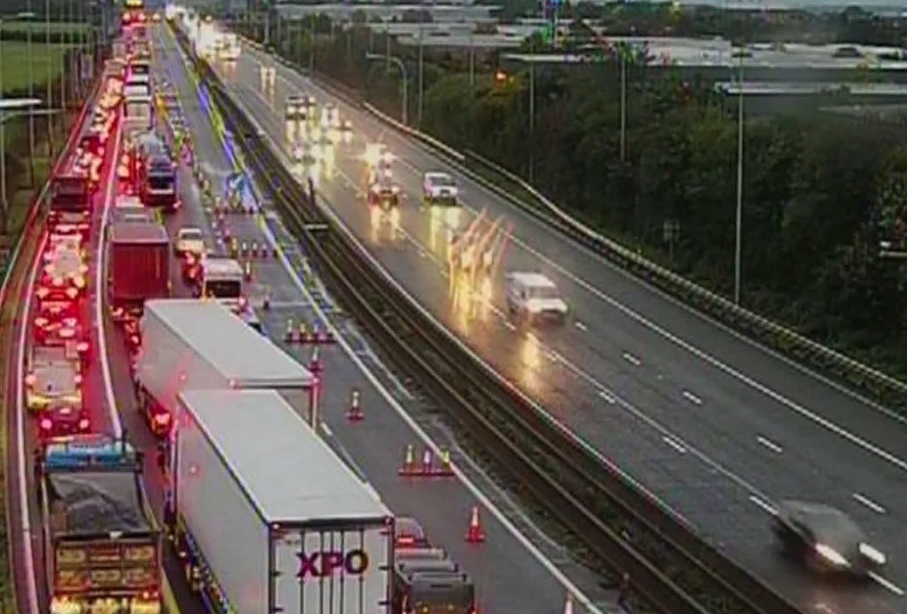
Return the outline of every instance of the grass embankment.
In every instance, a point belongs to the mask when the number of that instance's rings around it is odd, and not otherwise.
[[[10,119],[6,124],[7,181],[10,205],[8,234],[0,237],[0,245],[11,250],[22,232],[34,194],[29,182],[28,135],[28,118]],[[9,556],[10,546],[6,513],[7,508],[6,463],[0,465],[0,536],[0,612],[17,612]],[[29,75],[27,47],[25,43],[3,42],[1,69],[4,93],[19,95],[28,90]],[[58,80],[62,72],[63,45],[48,46],[33,42],[31,54],[33,82],[36,97],[46,98],[46,84]],[[40,189],[53,165],[48,146],[46,119],[36,119],[36,139],[34,156],[35,182]],[[22,280],[12,280],[9,297],[0,308],[0,339],[5,347],[9,347],[16,328],[12,323],[17,292],[12,288]],[[5,460],[8,450],[7,415],[0,419],[0,453]],[[4,377],[0,389],[0,407],[11,409],[16,407],[15,399],[7,398],[8,392]],[[53,123],[53,142],[59,147],[64,135],[59,116]],[[0,275],[5,274],[7,261],[4,248],[0,265]]]
[[[63,55],[67,45],[48,45],[32,42],[31,65],[30,69],[27,42],[2,42],[2,63],[0,63],[4,91],[21,93],[28,89],[30,73],[33,78],[34,89],[37,97],[44,98],[45,94],[41,89],[49,80],[53,81],[60,76],[62,69]]]
[[[40,20],[30,21],[23,21],[17,20],[0,24],[0,32],[7,33],[27,33],[30,27],[34,41],[43,42],[43,38],[49,28],[51,35],[62,33],[77,32],[85,32],[88,28],[87,24],[75,22],[51,22],[48,24]]]

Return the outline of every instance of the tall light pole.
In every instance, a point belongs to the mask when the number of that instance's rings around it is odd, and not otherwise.
[[[390,49],[391,45],[390,44],[389,21],[385,21],[385,28],[384,32],[385,44],[385,65],[386,73],[390,73],[390,66],[391,60]]]
[[[626,50],[622,50],[620,54],[621,58],[620,81],[620,150],[620,159],[623,163],[626,158],[626,133],[627,111],[626,96],[627,98],[627,71]]]
[[[735,243],[735,259],[734,302],[736,306],[740,304],[742,268],[742,227],[744,164],[744,66],[743,53],[739,53],[739,62],[738,95],[737,174],[736,206]]]
[[[310,14],[310,37],[309,44],[310,49],[309,60],[309,69],[310,73],[314,72],[315,66],[315,50],[316,28],[316,14]]]
[[[423,111],[424,74],[423,36],[423,28],[420,22],[418,38],[418,86],[417,109],[417,127],[421,127]]]
[[[50,0],[45,0],[45,35],[46,51],[48,55],[46,81],[46,88],[47,104],[53,107],[53,62],[50,61],[51,57],[51,50],[50,11]],[[48,128],[47,135],[48,141],[49,157],[53,159],[55,146],[53,135],[53,118],[48,116]],[[61,100],[61,108],[63,104]]]
[[[534,119],[535,111],[535,56],[534,39],[531,40],[529,67],[530,71],[529,88],[529,130],[530,134],[529,153],[529,183],[534,183],[534,151],[535,147],[534,128],[535,123]]]
[[[468,44],[468,58],[469,80],[471,95],[474,96],[475,92],[475,54],[473,37],[474,33],[470,29]]]
[[[366,53],[366,59],[371,60],[383,60],[394,63],[400,69],[402,77],[402,123],[408,126],[408,115],[407,111],[408,103],[408,90],[407,75],[404,63],[399,57],[388,55],[384,56],[372,53]]]

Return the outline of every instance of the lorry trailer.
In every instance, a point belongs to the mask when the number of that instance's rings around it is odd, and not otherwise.
[[[179,429],[175,429],[170,464],[172,479],[165,516],[173,523],[178,551],[185,552],[184,568],[213,612],[253,614],[386,614],[389,610],[393,548],[393,516],[372,487],[357,476],[277,392],[269,390],[184,391],[179,398]]]
[[[119,314],[140,314],[146,300],[169,297],[170,280],[169,276],[170,244],[166,228],[160,223],[152,221],[115,220],[108,228],[107,270],[107,284],[109,305],[115,317]]]
[[[276,389],[299,413],[304,413],[308,404],[308,416],[317,416],[318,381],[309,371],[286,352],[250,327],[239,317],[216,301],[191,299],[148,300],[141,323],[142,343],[136,366],[139,406],[155,433],[162,437],[169,431],[178,393],[183,391],[205,389]]]
[[[161,610],[161,534],[150,510],[142,483],[142,456],[123,440],[116,441],[102,435],[76,435],[53,441],[36,451],[35,465],[49,606],[50,614],[68,614],[74,612],[108,612],[114,614],[159,614]]]

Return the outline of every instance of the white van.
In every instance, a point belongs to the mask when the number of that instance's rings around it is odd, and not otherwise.
[[[508,310],[511,316],[519,317],[530,323],[545,321],[550,321],[561,323],[566,319],[568,308],[566,303],[561,297],[554,283],[543,274],[531,272],[511,272],[506,276],[507,288],[506,298]]]

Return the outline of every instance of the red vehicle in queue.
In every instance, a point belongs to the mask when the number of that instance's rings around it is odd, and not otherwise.
[[[48,403],[38,420],[39,436],[43,444],[58,437],[63,437],[90,432],[91,424],[88,413],[81,403],[74,403],[69,401],[54,399]]]

